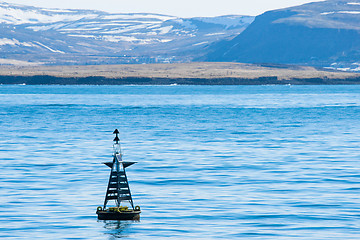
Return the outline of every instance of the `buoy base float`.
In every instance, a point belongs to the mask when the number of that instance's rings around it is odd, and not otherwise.
[[[107,209],[103,209],[99,206],[97,210],[98,219],[101,220],[139,220],[140,218],[140,214],[141,212],[139,207],[138,206],[134,208],[137,210],[128,209],[123,207],[112,207]]]

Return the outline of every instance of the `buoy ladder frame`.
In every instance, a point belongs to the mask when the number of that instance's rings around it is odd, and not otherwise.
[[[130,204],[133,210],[140,211],[140,207],[138,206],[134,207],[129,185],[128,180],[126,174],[125,168],[132,165],[137,162],[126,162],[122,160],[122,154],[119,136],[118,137],[119,132],[116,128],[113,134],[116,134],[113,146],[114,150],[113,161],[104,163],[106,165],[111,168],[111,170],[108,185],[102,210],[106,210],[106,206],[109,200],[115,200],[117,209],[121,209],[121,201],[129,201]]]

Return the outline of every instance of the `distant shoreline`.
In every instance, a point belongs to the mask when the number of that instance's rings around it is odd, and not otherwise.
[[[212,63],[201,63],[166,64],[126,65],[120,65],[52,66],[22,67],[10,66],[0,66],[0,84],[54,85],[286,85],[347,85],[360,84],[360,73],[342,72],[328,70],[305,66],[288,65],[229,63]]]
[[[252,79],[246,78],[210,78],[212,79],[204,78],[145,78],[147,77],[137,78],[132,77],[124,78],[115,78],[109,79],[109,78],[94,76],[96,77],[68,77],[68,78],[44,75],[39,76],[35,75],[36,76],[0,76],[0,84],[18,85],[22,84],[29,85],[356,85],[360,84],[360,77],[354,78],[335,79],[323,78],[312,78],[296,79],[280,80],[276,77],[261,77]]]

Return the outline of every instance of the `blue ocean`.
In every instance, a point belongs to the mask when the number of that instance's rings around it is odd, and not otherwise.
[[[44,86],[0,85],[0,239],[146,239],[326,239],[360,239],[360,86]],[[112,160],[113,130],[119,128],[124,160],[138,163],[126,169],[134,202],[142,211],[140,221],[102,221],[97,219],[96,208],[103,204],[110,169],[102,163]]]

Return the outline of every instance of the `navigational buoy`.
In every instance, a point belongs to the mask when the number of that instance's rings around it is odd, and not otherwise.
[[[120,140],[118,136],[119,132],[118,129],[115,129],[114,134],[116,134],[114,141],[114,154],[112,162],[105,162],[104,164],[111,168],[108,185],[103,206],[104,207],[99,206],[96,211],[99,220],[139,220],[141,211],[139,206],[134,206],[125,169],[126,168],[136,163],[137,162],[129,162],[123,161],[120,143]],[[107,208],[108,201],[113,200],[116,206]],[[123,205],[121,204],[128,204],[129,206]]]

